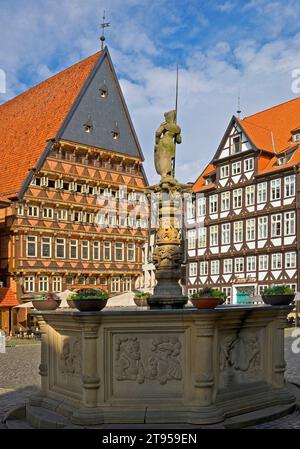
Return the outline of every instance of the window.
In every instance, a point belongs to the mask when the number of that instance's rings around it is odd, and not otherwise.
[[[256,270],[256,257],[254,256],[250,256],[248,257],[247,258],[247,272],[255,272]]]
[[[26,256],[29,257],[36,257],[37,255],[37,237],[35,236],[28,236],[27,239],[26,252]]]
[[[68,211],[65,209],[58,209],[57,214],[58,220],[61,220],[66,221],[68,218]]]
[[[223,192],[221,195],[221,209],[222,211],[226,211],[229,210],[230,206],[230,192]]]
[[[290,197],[295,196],[295,182],[296,180],[295,175],[291,175],[284,178],[284,196],[286,197]]]
[[[245,172],[252,171],[254,168],[254,160],[253,158],[249,158],[245,160],[244,161],[244,170]]]
[[[234,243],[241,243],[243,240],[243,222],[241,221],[237,221],[239,222],[234,222]]]
[[[218,275],[219,273],[219,260],[215,260],[211,261],[211,275]]]
[[[207,261],[203,261],[201,262],[200,263],[200,276],[204,276],[208,275],[208,263]]]
[[[296,252],[289,252],[285,254],[285,268],[287,269],[296,268]]]
[[[39,291],[42,292],[48,292],[49,290],[49,286],[48,277],[46,276],[42,276],[40,277],[39,278]]]
[[[242,207],[242,189],[235,189],[237,190],[233,190],[233,209],[239,208]]]
[[[239,135],[232,139],[232,143],[231,148],[232,154],[235,154],[241,152],[241,136]]]
[[[85,280],[86,282],[85,277],[81,276],[80,276],[77,281],[77,284],[81,285],[85,285]]]
[[[57,238],[56,241],[56,258],[65,258],[65,239],[63,238]]]
[[[296,223],[296,215],[294,211],[290,211],[292,212],[288,212],[284,213],[284,232],[285,236],[291,235],[295,235]]]
[[[24,205],[22,204],[18,204],[17,207],[17,214],[21,216],[25,215],[24,214]]]
[[[94,277],[89,277],[88,280],[88,284],[91,285],[96,285],[96,278]]]
[[[43,218],[49,219],[53,219],[53,209],[51,208],[44,208],[43,211]]]
[[[41,242],[41,256],[46,258],[50,258],[51,256],[51,237],[42,237]]]
[[[111,292],[115,293],[120,292],[120,277],[112,277],[111,280]]]
[[[104,260],[106,261],[110,261],[111,259],[111,243],[109,242],[104,242]]]
[[[123,288],[124,292],[132,291],[131,290],[131,278],[129,275],[128,277],[124,277],[123,282]]]
[[[118,261],[123,261],[124,259],[124,244],[122,243],[116,242],[115,245],[115,260]]]
[[[271,237],[280,237],[281,235],[281,214],[271,215]]]
[[[210,244],[211,246],[215,246],[218,245],[218,226],[216,225],[212,226],[210,226]]]
[[[241,161],[237,161],[239,162],[234,162],[232,165],[232,175],[237,175],[241,173]]]
[[[230,244],[230,223],[224,223],[226,224],[222,224],[222,232],[221,236],[222,244]]]
[[[293,133],[292,140],[293,142],[297,142],[300,141],[300,134],[299,132],[294,134]]]
[[[135,261],[135,244],[133,243],[128,243],[127,246],[127,260],[133,262]]]
[[[281,269],[282,267],[282,254],[280,253],[275,253],[277,254],[272,254],[272,267],[271,265],[272,270]]]
[[[271,181],[271,200],[277,200],[281,198],[281,179],[276,179]]]
[[[89,241],[85,240],[84,239],[81,243],[81,258],[84,260],[88,260],[89,258]]]
[[[235,261],[235,272],[238,273],[243,272],[244,270],[244,258],[236,258]]]
[[[260,182],[257,186],[257,202],[258,204],[265,203],[267,200],[267,183],[265,182],[261,183]]]
[[[190,230],[189,229],[187,233],[188,245],[188,249],[195,249],[196,247],[196,230],[194,229]]]
[[[229,165],[225,165],[220,167],[220,177],[221,179],[226,178],[229,176]]]
[[[205,248],[206,246],[206,229],[205,227],[201,227],[199,228],[198,229],[198,248]]]
[[[197,215],[198,217],[202,217],[206,215],[206,197],[199,197],[197,201]]]
[[[247,186],[246,189],[246,206],[250,206],[254,205],[255,201],[255,186]]]
[[[197,276],[197,263],[195,262],[189,264],[189,275],[190,277],[194,277]]]
[[[55,189],[63,189],[64,185],[63,179],[56,179],[54,185]]]
[[[210,213],[210,214],[217,213],[218,209],[218,195],[212,195],[209,197]]]
[[[58,293],[62,291],[62,278],[59,276],[54,276],[52,279],[52,291],[54,292],[58,292]]]
[[[28,215],[29,217],[33,217],[37,218],[39,215],[39,207],[37,206],[28,206]]]
[[[268,270],[268,255],[260,255],[259,258],[259,269],[260,271],[264,271]]]
[[[258,217],[258,239],[266,239],[268,236],[268,216]]]
[[[71,239],[70,242],[70,258],[73,259],[77,259],[78,257],[78,240]]]
[[[195,217],[195,205],[193,199],[189,197],[187,201],[187,219],[194,219]]]
[[[66,285],[73,285],[73,277],[66,277]]]
[[[223,270],[224,274],[228,274],[232,273],[232,259],[224,259],[223,264]]]
[[[35,280],[34,276],[25,276],[24,281],[24,288],[25,292],[34,292],[35,290]]]
[[[96,261],[100,260],[100,242],[98,241],[94,241],[93,244],[93,260],[97,260]]]
[[[246,240],[249,241],[255,240],[255,219],[250,219],[246,220]]]
[[[222,287],[222,291],[225,295],[225,302],[226,304],[230,304],[231,296],[231,287]]]

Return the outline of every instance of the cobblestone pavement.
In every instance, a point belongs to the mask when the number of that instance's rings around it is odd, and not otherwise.
[[[40,361],[40,344],[36,345],[30,345],[7,348],[6,354],[0,354],[0,423],[7,411],[23,403],[36,389],[40,387],[40,379],[38,373],[38,368]],[[300,354],[294,354],[291,349],[291,345],[294,340],[291,335],[294,330],[291,328],[286,330],[285,345],[285,354],[287,365],[286,376],[287,380],[300,386]],[[253,428],[258,429],[300,429],[300,412],[295,412],[292,414],[271,422],[258,425]]]

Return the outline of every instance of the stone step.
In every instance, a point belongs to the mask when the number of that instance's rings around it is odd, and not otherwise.
[[[50,410],[41,407],[35,406],[31,406],[27,405],[26,410],[26,418],[28,422],[33,428],[48,429],[61,429],[66,427],[70,425],[68,419]]]
[[[18,420],[7,420],[6,423],[6,428],[9,429],[33,429],[33,428],[26,420],[20,419]]]

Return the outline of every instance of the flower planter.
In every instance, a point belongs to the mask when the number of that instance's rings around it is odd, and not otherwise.
[[[36,300],[32,300],[32,303],[35,309],[40,310],[38,311],[56,310],[59,306],[61,302],[61,300],[51,299],[38,299]]]
[[[295,294],[286,294],[284,295],[262,295],[262,298],[265,304],[277,306],[280,305],[288,305],[294,300]]]
[[[107,304],[108,300],[91,298],[92,299],[86,298],[84,299],[77,299],[67,300],[68,304],[71,308],[75,308],[82,312],[94,312],[102,310]]]
[[[190,301],[192,302],[193,306],[197,308],[198,309],[213,309],[218,306],[220,302],[220,298],[210,297],[203,297],[199,298],[191,298]]]
[[[148,303],[147,298],[139,299],[141,298],[135,298],[134,296],[134,301],[136,305],[136,306],[141,307],[147,307],[148,305]]]

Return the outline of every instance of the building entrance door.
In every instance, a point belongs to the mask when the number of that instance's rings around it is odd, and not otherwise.
[[[253,286],[239,286],[241,287],[236,287],[236,300],[237,304],[247,304],[248,301],[247,300],[253,296],[255,295],[255,287]]]

